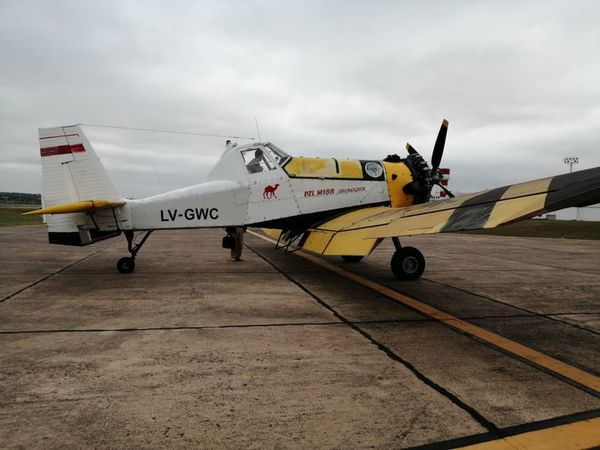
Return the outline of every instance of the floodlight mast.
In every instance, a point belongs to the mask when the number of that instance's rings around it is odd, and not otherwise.
[[[580,158],[571,156],[569,157],[565,157],[564,156],[563,161],[565,164],[569,164],[570,168],[570,172],[568,173],[572,173],[572,168],[574,164],[578,164]]]
[[[570,172],[568,173],[572,173],[572,168],[574,164],[578,164],[579,163],[579,159],[580,158],[571,156],[572,157],[565,157],[564,156],[563,161],[565,164],[569,164],[570,168]],[[576,210],[576,220],[579,221],[581,220],[581,212],[579,207],[577,207]]]

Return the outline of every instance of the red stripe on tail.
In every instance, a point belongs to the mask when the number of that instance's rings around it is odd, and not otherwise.
[[[85,152],[85,147],[81,144],[65,145],[56,146],[41,148],[40,153],[42,157],[68,154],[80,152]]]

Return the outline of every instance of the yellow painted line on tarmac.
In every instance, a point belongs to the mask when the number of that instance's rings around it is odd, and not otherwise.
[[[596,448],[600,445],[600,418],[595,418],[578,422],[520,434],[496,440],[469,446],[462,448],[473,450],[505,450],[524,449],[551,450],[555,449],[568,450]]]
[[[372,289],[427,316],[442,322],[450,327],[481,340],[490,343],[494,346],[562,376],[595,391],[600,392],[600,377],[599,377],[504,337],[457,318],[440,310],[359,275],[343,269],[321,258],[298,250],[295,254],[333,272],[337,273],[357,283]],[[264,240],[275,244],[276,241],[258,233],[248,230],[251,234]]]

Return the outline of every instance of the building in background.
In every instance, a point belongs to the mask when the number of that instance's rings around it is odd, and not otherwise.
[[[594,221],[600,221],[600,203],[595,205],[589,206],[581,208],[568,208],[539,216],[537,218],[561,220],[571,220]]]

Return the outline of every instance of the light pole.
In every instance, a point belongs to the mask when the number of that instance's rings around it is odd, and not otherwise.
[[[568,173],[572,173],[572,168],[574,164],[578,164],[579,163],[579,159],[580,158],[571,156],[572,157],[565,157],[564,156],[563,161],[565,164],[569,164],[570,168],[570,172]],[[579,221],[581,220],[580,208],[578,206],[576,209],[576,220]]]
[[[572,173],[572,168],[574,164],[578,164],[579,160],[579,158],[578,157],[574,157],[570,156],[572,157],[565,157],[564,156],[563,161],[565,164],[569,164],[570,168],[570,172],[568,173]]]

